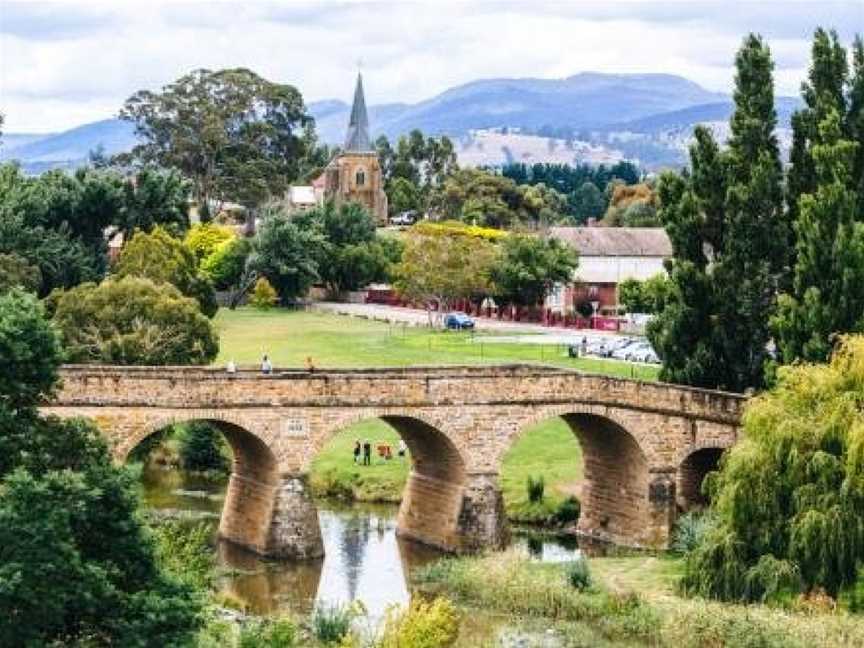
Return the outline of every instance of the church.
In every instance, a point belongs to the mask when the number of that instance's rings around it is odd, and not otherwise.
[[[310,200],[309,196],[314,195],[316,204],[332,201],[337,205],[349,202],[361,204],[369,211],[379,226],[386,226],[388,212],[387,197],[384,191],[380,160],[369,135],[369,123],[362,82],[362,75],[358,75],[345,141],[342,149],[329,163],[320,177],[312,182],[312,192],[303,192],[304,187],[292,187],[289,196],[289,204],[294,210],[307,208],[300,196],[304,197],[307,204]]]

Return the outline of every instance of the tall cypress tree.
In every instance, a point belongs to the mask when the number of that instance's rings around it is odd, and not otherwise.
[[[664,177],[661,182],[661,216],[673,242],[674,256],[669,269],[675,289],[668,305],[649,327],[649,335],[663,360],[662,378],[668,381],[740,391],[762,385],[769,338],[768,321],[774,309],[777,287],[788,271],[791,230],[783,209],[782,170],[774,129],[776,125],[773,90],[773,65],[769,49],[759,36],[749,35],[736,56],[735,103],[728,149],[721,152],[709,131],[697,128],[696,141],[690,151],[692,173],[683,178]]]
[[[816,30],[809,80],[802,88],[806,108],[799,113],[799,129],[804,124],[804,148],[800,149],[789,175],[789,199],[793,196],[792,187],[804,189],[795,203],[796,259],[792,289],[780,297],[777,315],[772,322],[784,362],[796,360],[825,361],[831,352],[835,333],[864,331],[864,227],[860,192],[862,188],[861,143],[852,140],[861,137],[860,125],[864,74],[860,38],[856,40],[853,78],[849,82],[845,50],[837,41],[836,34]],[[800,183],[806,165],[806,183]],[[815,129],[811,122],[818,119]]]
[[[853,182],[858,181],[855,186],[858,196],[857,214],[859,220],[864,220],[864,40],[861,35],[857,35],[853,43],[852,52],[852,71],[849,83],[848,100],[848,109],[846,117],[846,131],[850,140],[858,144],[852,174]]]

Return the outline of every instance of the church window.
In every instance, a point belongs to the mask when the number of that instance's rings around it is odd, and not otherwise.
[[[359,169],[356,173],[355,178],[355,182],[357,186],[365,186],[365,170]]]

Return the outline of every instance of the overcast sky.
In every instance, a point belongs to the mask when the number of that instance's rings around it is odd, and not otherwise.
[[[581,71],[673,73],[683,75],[713,90],[730,91],[734,52],[746,31],[758,31],[768,38],[775,57],[777,91],[795,95],[806,72],[810,38],[816,25],[835,26],[848,44],[856,30],[864,32],[864,0],[665,1],[595,1],[449,2],[442,0],[407,2],[238,2],[189,2],[149,0],[114,0],[98,2],[15,2],[0,0],[0,111],[6,115],[5,132],[51,132],[115,115],[125,98],[141,88],[156,89],[195,68],[247,67],[272,80],[296,85],[307,102],[325,98],[350,99],[358,63],[362,65],[369,103],[419,101],[460,83],[480,78],[528,76],[559,79]]]

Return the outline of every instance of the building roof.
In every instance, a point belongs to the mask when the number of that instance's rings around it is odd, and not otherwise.
[[[595,256],[671,257],[673,248],[664,228],[593,227],[553,227],[550,231],[551,235],[572,245],[581,256]]]
[[[346,152],[374,152],[369,135],[369,124],[362,82],[362,76],[358,73],[357,81],[355,91],[345,142],[343,149]]]
[[[296,205],[315,205],[317,202],[315,195],[313,186],[295,186],[297,185],[289,187],[289,202]]]

